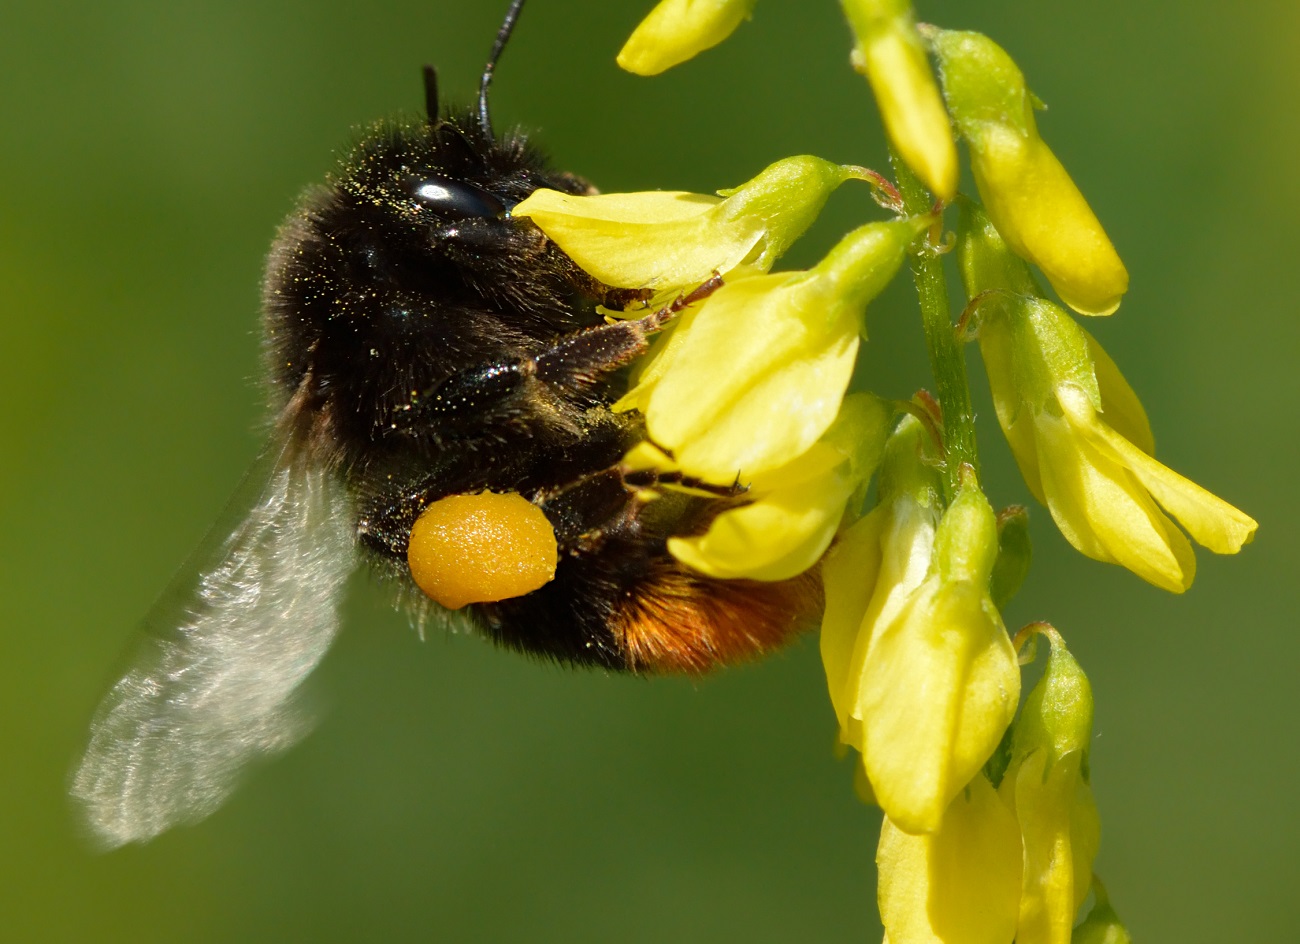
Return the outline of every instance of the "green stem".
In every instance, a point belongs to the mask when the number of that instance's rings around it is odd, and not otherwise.
[[[979,472],[978,455],[963,345],[958,340],[950,316],[946,284],[941,255],[924,249],[909,256],[918,295],[937,397],[942,411],[945,460],[944,477],[946,496],[950,502],[960,486],[961,468],[966,463]],[[906,212],[912,216],[928,213],[932,208],[932,197],[900,157],[891,149],[891,160]]]

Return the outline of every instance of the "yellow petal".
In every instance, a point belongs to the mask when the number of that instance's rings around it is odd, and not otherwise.
[[[750,504],[719,515],[704,535],[696,538],[670,538],[667,549],[681,562],[703,573],[720,578],[745,578],[771,581],[788,579],[810,568],[824,553],[840,523],[846,503],[855,485],[843,467],[836,471],[792,489],[771,493]]]
[[[856,710],[850,712],[863,720],[867,769],[880,806],[899,828],[910,833],[935,831],[949,803],[992,754],[1015,713],[1019,690],[1019,670],[1009,638],[987,596],[987,590],[963,581],[944,582],[933,576],[920,587],[894,621],[878,632],[867,655]]]
[[[1083,835],[1085,847],[1075,850],[1074,845],[1074,806],[1079,784],[1081,752],[1071,752],[1046,769],[1047,751],[1039,751],[1029,756],[1014,774],[1009,772],[1003,787],[1014,791],[1016,817],[1020,824],[1024,846],[1024,874],[1016,941],[1025,944],[1069,944],[1075,915],[1091,877],[1091,857],[1086,854],[1096,850],[1094,836]],[[1076,874],[1088,875],[1081,896],[1075,886]]]
[[[1071,809],[1069,830],[1071,846],[1074,897],[1073,906],[1076,911],[1082,906],[1092,886],[1092,868],[1099,850],[1100,840],[1100,819],[1090,785],[1080,778],[1076,786],[1075,799]]]
[[[897,272],[909,243],[925,226],[924,219],[868,224],[848,234],[810,271],[756,276],[725,284],[682,324],[683,343],[669,345],[671,365],[657,373],[648,397],[636,390],[626,401],[643,403],[650,438],[670,451],[687,472],[721,484],[754,478],[802,453],[826,431],[837,414],[854,369],[866,304]]]
[[[881,541],[886,520],[886,508],[878,506],[872,512],[842,533],[823,561],[821,573],[825,592],[825,606],[820,635],[820,649],[831,699],[842,733],[847,730],[848,710],[854,691],[849,687],[852,655],[866,610],[876,586],[882,560]]]
[[[829,331],[807,318],[807,312],[832,308],[834,299],[804,274],[761,276],[726,285],[713,295],[690,324],[689,343],[676,353],[671,370],[664,373],[652,390],[645,410],[650,438],[671,451],[683,468],[692,474],[721,483],[734,481],[739,474],[748,479],[781,465],[808,449],[828,428],[835,417],[853,371],[859,342],[856,318],[844,318]]]
[[[888,417],[879,399],[861,393],[845,400],[841,413],[823,439],[782,466],[755,478],[751,487],[752,503],[720,514],[702,537],[669,539],[669,552],[687,565],[715,577],[782,581],[809,569],[823,555],[840,524],[848,500],[871,475],[879,459]]]
[[[765,271],[812,224],[831,193],[846,180],[864,176],[861,168],[838,165],[807,154],[777,160],[741,186],[725,191],[726,199],[681,192],[650,192],[577,196],[539,189],[515,207],[512,216],[530,219],[582,269],[609,286],[667,291],[696,287],[716,272],[729,277],[742,265]]]
[[[1103,421],[1122,436],[1148,455],[1154,454],[1154,439],[1146,412],[1136,394],[1121,373],[1115,363],[1091,335],[1085,332],[1089,354],[1092,358],[1099,394]]]
[[[709,212],[722,202],[716,197],[672,191],[577,196],[539,189],[514,208],[511,216],[531,218],[542,231],[581,268],[608,286],[631,288],[670,289],[701,284],[716,271],[726,273],[742,262],[759,243],[764,233],[760,219],[722,220]]]
[[[983,775],[979,773],[948,807],[937,829],[930,835],[909,835],[887,819],[883,823],[877,858],[879,874],[879,904],[887,940],[896,944],[1008,944],[1015,935],[1022,859],[1019,831],[1015,818]]]
[[[662,0],[637,27],[617,56],[617,64],[626,71],[645,76],[658,74],[725,40],[740,23],[750,17],[755,0]]]
[[[1188,532],[1198,543],[1216,553],[1225,554],[1235,553],[1253,538],[1258,525],[1252,518],[1193,482],[1166,467],[1111,429],[1099,418],[1090,418],[1076,407],[1070,411],[1082,432],[1104,452],[1127,467],[1141,484]]]
[[[1124,465],[1082,433],[1076,422],[1044,412],[1035,418],[1039,460],[1046,503],[1063,536],[1082,554],[1104,562],[1118,563],[1153,584],[1176,593],[1184,592],[1195,577],[1195,558],[1188,540],[1156,505],[1141,482]],[[1080,392],[1076,399],[1086,404],[1086,395]]]

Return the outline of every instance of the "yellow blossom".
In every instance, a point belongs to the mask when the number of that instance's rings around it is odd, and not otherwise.
[[[946,202],[954,197],[958,183],[958,163],[951,125],[916,26],[909,0],[842,0],[842,5],[857,38],[853,64],[870,82],[889,139],[907,164],[937,197]]]
[[[841,737],[860,751],[877,801],[896,826],[909,834],[935,831],[949,803],[988,759],[1011,720],[1019,693],[1019,672],[1011,644],[989,596],[989,576],[998,550],[994,513],[973,481],[968,481],[940,520],[937,478],[918,453],[922,432],[914,419],[907,418],[889,442],[880,481],[881,505],[854,529],[854,541],[827,571],[827,598],[832,604],[823,651],[831,694],[841,725]],[[872,587],[855,632],[846,601],[862,601],[867,595],[851,589],[853,563],[878,565],[879,571],[857,576]]]
[[[889,944],[1008,944],[1015,936],[1021,884],[1022,854],[1018,827],[1014,816],[981,772],[950,803],[936,829],[931,834],[911,835],[885,819],[877,853],[880,911]]]
[[[989,596],[989,578],[996,552],[996,527],[992,510],[977,486],[964,486],[938,525],[931,572],[888,623],[872,627],[860,669],[854,715],[862,720],[862,755],[879,804],[898,827],[909,833],[935,830],[948,804],[989,758],[1013,717],[1019,694],[1019,669],[1004,626]]]
[[[1088,753],[1090,745],[1093,704],[1089,682],[1054,630],[1048,631],[1052,649],[1044,675],[1029,695],[1014,732],[1011,761],[998,790],[1014,811],[1023,837],[1024,870],[1016,938],[1017,944],[1069,944],[1075,915],[1090,889],[1092,863],[1099,845],[1099,823],[1089,784]]]
[[[729,283],[682,317],[660,355],[644,370],[639,383],[615,408],[643,410],[650,439],[670,452],[687,474],[722,484],[753,479],[800,456],[822,437],[836,416],[855,366],[866,303],[889,282],[904,258],[907,247],[928,223],[927,219],[868,224],[850,233],[812,270],[754,276]]]
[[[1066,304],[1083,315],[1106,315],[1115,311],[1128,287],[1128,274],[1097,218],[1063,166],[1039,136],[1033,114],[1034,99],[1025,87],[1023,74],[1003,49],[979,33],[935,30],[929,35],[940,64],[944,93],[957,128],[969,144],[973,176],[990,218],[1015,252],[1039,267]]]
[[[668,549],[679,561],[714,577],[783,580],[804,572],[818,561],[829,546],[851,497],[860,491],[877,466],[887,427],[888,414],[882,402],[867,393],[847,397],[834,424],[812,447],[788,463],[753,479],[747,494],[752,502],[719,515],[701,537],[669,539]]]
[[[1164,512],[1174,517],[1197,542],[1217,553],[1234,553],[1254,537],[1255,520],[1152,458],[1153,440],[1135,394],[1102,349],[1058,307],[1042,299],[1023,299],[981,322],[980,336],[997,413],[1031,491],[1046,504],[1063,535],[1087,557],[1122,565],[1155,585],[1174,592],[1186,591],[1195,576],[1195,558],[1189,541]],[[1031,373],[1045,381],[1046,390],[1016,380]]]
[[[655,75],[692,58],[699,53],[720,43],[728,37],[740,23],[750,17],[755,0],[662,0],[636,28],[617,56],[617,64],[627,71],[644,76]]]
[[[715,272],[725,275],[742,264],[764,271],[811,225],[831,192],[846,180],[863,176],[861,168],[840,166],[811,156],[797,156],[775,162],[747,183],[716,196],[676,191],[654,191],[577,196],[546,189],[537,190],[512,210],[512,217],[529,218],[579,266],[602,283],[615,287],[668,291],[700,285]]]
[[[1252,539],[1257,526],[1252,518],[1153,459],[1154,443],[1147,418],[1135,393],[1096,341],[1057,306],[1043,299],[1015,293],[1032,288],[1032,280],[976,208],[967,206],[957,249],[970,294],[994,290],[978,307],[978,335],[998,418],[1029,488],[1047,506],[1063,535],[1082,553],[1100,561],[1118,563],[1157,586],[1177,593],[1188,589],[1195,575],[1195,558],[1189,541],[1165,513],[1173,516],[1197,542],[1217,553],[1234,553]]]

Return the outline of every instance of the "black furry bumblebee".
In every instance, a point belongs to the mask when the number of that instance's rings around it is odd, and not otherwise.
[[[542,512],[554,531],[559,554],[553,580],[519,597],[471,604],[456,616],[505,647],[564,663],[638,672],[697,672],[768,651],[806,624],[820,603],[815,576],[770,583],[707,578],[682,566],[666,551],[668,537],[697,533],[744,496],[668,490],[621,465],[624,454],[645,436],[640,415],[608,408],[626,389],[625,369],[674,310],[608,323],[596,307],[625,308],[641,294],[605,287],[581,270],[528,220],[511,218],[511,208],[540,187],[581,194],[590,187],[572,175],[553,171],[521,135],[493,135],[486,96],[495,62],[523,3],[514,0],[485,71],[477,111],[440,112],[433,69],[425,69],[426,120],[378,125],[363,136],[325,186],[310,191],[283,227],[271,252],[264,288],[264,328],[276,417],[274,438],[233,504],[233,528],[219,528],[146,620],[145,640],[129,671],[104,697],[72,789],[98,835],[110,845],[147,839],[172,825],[205,817],[226,797],[244,763],[292,744],[305,728],[291,696],[324,654],[337,629],[339,592],[360,559],[393,581],[420,618],[450,616],[413,587],[406,561],[412,526],[425,508],[449,495],[517,493]]]

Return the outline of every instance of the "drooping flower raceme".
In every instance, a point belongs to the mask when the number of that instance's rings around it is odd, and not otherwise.
[[[979,486],[975,430],[960,343],[978,336],[1001,424],[1028,485],[1073,544],[1091,557],[1120,563],[1161,587],[1185,590],[1195,570],[1190,543],[1171,519],[1217,552],[1234,552],[1254,535],[1253,520],[1156,462],[1147,415],[1114,364],[1064,310],[1046,301],[1026,262],[1036,265],[1067,305],[1083,315],[1111,314],[1127,290],[1128,274],[1099,221],[1039,133],[1023,75],[1005,51],[982,35],[917,26],[907,0],[840,0],[856,38],[852,66],[869,79],[895,152],[896,184],[871,171],[802,157],[780,162],[722,198],[677,192],[578,197],[540,192],[518,206],[585,270],[610,286],[640,291],[655,307],[720,273],[723,286],[685,309],[635,368],[632,389],[614,408],[644,413],[648,438],[623,457],[625,468],[655,470],[682,487],[748,487],[702,534],[669,539],[678,561],[716,579],[783,580],[820,564],[826,598],[820,646],[841,741],[858,750],[857,792],[886,812],[877,857],[886,944],[1068,944],[1119,944],[1128,937],[1090,871],[1100,835],[1087,764],[1092,710],[1090,687],[1054,630],[1048,669],[1012,726],[1020,685],[1019,666],[999,612],[1023,582],[1030,560],[1026,511],[1017,505],[995,517]],[[870,394],[847,394],[863,334],[863,311],[910,251],[938,396],[919,395],[886,441],[892,406]],[[624,68],[646,74],[663,70],[724,39],[750,12],[754,0],[665,0],[648,16],[619,57]],[[809,271],[765,274],[843,179],[870,179],[897,221],[858,228]],[[971,304],[954,334],[937,252],[944,206],[958,196],[953,128],[969,145],[972,173],[993,223],[967,202],[957,248]],[[876,507],[860,518],[869,477],[880,464]],[[1089,887],[1097,891],[1097,906],[1080,927],[1071,927]],[[926,54],[939,60],[940,97]]]
[[[973,297],[987,291],[978,305],[978,335],[997,414],[1029,489],[1048,507],[1063,535],[1082,553],[1097,560],[1118,563],[1159,587],[1181,593],[1195,578],[1195,558],[1189,541],[1164,512],[1176,518],[1197,542],[1218,553],[1234,553],[1252,538],[1257,524],[1250,517],[1153,459],[1154,444],[1147,418],[1134,392],[1099,345],[1058,306],[1033,294],[1033,281],[1024,265],[1010,253],[987,218],[970,205],[965,205],[958,249],[967,290]]]

